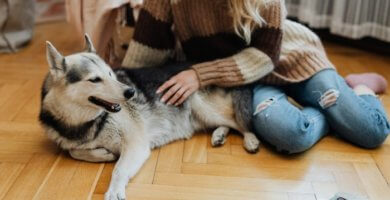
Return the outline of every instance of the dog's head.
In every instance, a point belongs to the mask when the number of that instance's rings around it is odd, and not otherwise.
[[[118,112],[121,110],[120,103],[132,98],[135,92],[133,88],[124,84],[120,83],[117,79],[115,74],[109,66],[95,53],[95,49],[88,35],[85,35],[86,47],[86,51],[67,56],[61,55],[51,43],[47,41],[47,59],[50,70],[43,87],[43,97],[51,95],[50,99],[54,99],[58,101],[56,104],[67,103],[92,110],[100,110],[104,109],[110,112]]]

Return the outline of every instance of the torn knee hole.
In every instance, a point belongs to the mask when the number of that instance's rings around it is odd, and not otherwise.
[[[336,104],[337,101],[340,95],[340,93],[339,91],[334,89],[330,89],[322,95],[319,101],[320,106],[324,109],[328,108]]]
[[[254,113],[254,115],[255,115],[265,110],[266,109],[276,101],[276,99],[275,98],[271,98],[269,99],[268,99],[258,104]]]
[[[305,129],[309,128],[310,124],[310,122],[306,121],[308,122],[304,122],[304,127]]]

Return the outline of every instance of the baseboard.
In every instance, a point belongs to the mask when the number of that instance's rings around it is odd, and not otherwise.
[[[363,50],[377,53],[386,55],[390,55],[390,43],[379,40],[374,38],[368,37],[361,39],[357,40],[351,39],[336,35],[332,34],[328,29],[313,29],[320,37],[322,39],[325,41],[328,41],[359,49]]]

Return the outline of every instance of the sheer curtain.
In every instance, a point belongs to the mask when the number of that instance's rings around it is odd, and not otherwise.
[[[306,23],[311,27],[316,28],[330,28],[331,33],[354,39],[358,39],[369,36],[385,41],[390,42],[390,0],[285,0],[289,12],[289,16],[298,18],[299,21]]]

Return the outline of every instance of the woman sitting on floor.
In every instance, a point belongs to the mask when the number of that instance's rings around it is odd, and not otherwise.
[[[259,137],[276,147],[278,151],[291,154],[302,152],[310,148],[324,136],[330,128],[347,141],[364,148],[375,148],[382,144],[390,131],[390,126],[384,108],[371,87],[381,83],[381,76],[370,79],[374,84],[367,83],[366,79],[359,77],[352,77],[350,81],[352,90],[339,75],[333,65],[328,59],[320,40],[314,33],[302,25],[285,19],[286,15],[284,0],[146,0],[135,28],[135,32],[123,61],[124,67],[136,67],[162,64],[172,56],[175,46],[175,38],[179,40],[188,61],[199,63],[173,77],[159,88],[159,92],[164,93],[161,100],[173,105],[179,105],[198,89],[208,86],[231,87],[254,83],[253,125]],[[288,95],[305,107],[300,110],[287,100]]]

